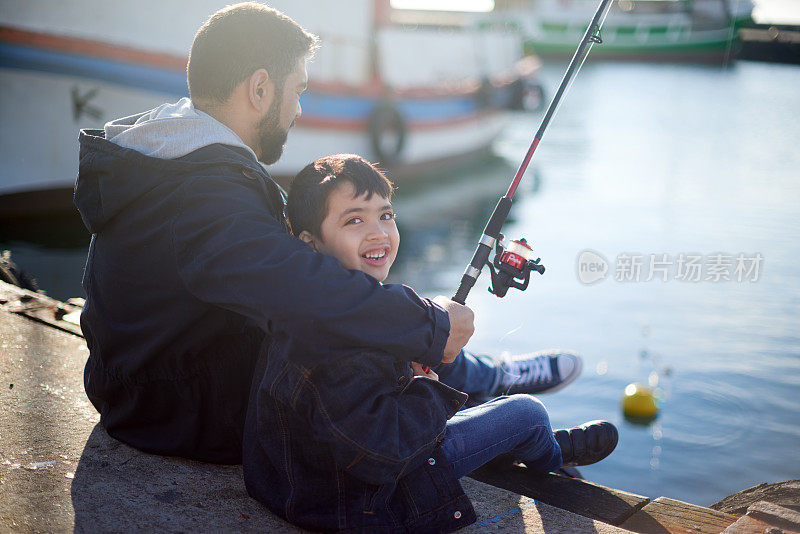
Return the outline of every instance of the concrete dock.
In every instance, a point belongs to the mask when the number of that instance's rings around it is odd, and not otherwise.
[[[301,532],[279,518],[246,494],[240,466],[223,466],[145,454],[110,438],[99,424],[99,416],[84,395],[82,374],[88,351],[84,340],[74,328],[73,306],[32,295],[0,281],[0,532],[188,531],[222,531]],[[739,517],[671,500],[650,499],[577,480],[551,475],[533,479],[528,475],[511,471],[501,476],[491,472],[476,476],[495,485],[468,478],[461,480],[479,515],[478,522],[461,532],[538,533],[572,532],[577,533],[654,532],[721,532]],[[701,518],[697,524],[675,522],[675,509],[687,517]],[[521,488],[519,493],[498,487]],[[669,528],[670,519],[677,527]]]
[[[99,424],[99,416],[84,395],[82,373],[88,352],[83,338],[20,315],[0,310],[0,531],[24,532],[105,531],[149,530],[156,531],[232,531],[301,532],[270,513],[262,505],[248,496],[243,483],[240,466],[222,466],[145,454],[110,438]],[[464,532],[619,532],[623,530],[468,478],[463,483],[481,519]]]

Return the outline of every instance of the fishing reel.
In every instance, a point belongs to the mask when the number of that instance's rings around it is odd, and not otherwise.
[[[541,258],[533,260],[529,259],[533,251],[531,247],[524,238],[510,241],[506,250],[502,244],[504,236],[500,233],[500,239],[496,240],[494,261],[489,260],[485,261],[491,272],[491,285],[489,292],[499,297],[504,297],[510,287],[523,291],[528,287],[531,271],[537,271],[541,276],[545,271],[545,267],[539,263]]]

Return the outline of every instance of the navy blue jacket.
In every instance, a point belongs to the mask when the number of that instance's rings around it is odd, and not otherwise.
[[[467,395],[429,378],[414,378],[409,362],[396,360],[376,350],[358,351],[335,362],[325,361],[315,366],[298,365],[287,340],[276,339],[257,365],[245,429],[243,463],[244,478],[249,493],[273,511],[296,525],[315,531],[414,533],[453,531],[475,521],[476,515],[440,447],[446,431],[446,422],[465,402]]]
[[[145,451],[223,463],[241,462],[241,439],[250,383],[260,344],[274,336],[290,339],[301,364],[311,365],[370,347],[380,347],[392,356],[433,365],[440,361],[449,332],[447,313],[402,285],[381,285],[361,272],[344,270],[335,258],[315,252],[288,233],[283,214],[284,194],[247,150],[215,143],[175,160],[156,159],[107,141],[102,130],[83,130],[80,136],[80,166],[74,200],[88,229],[93,233],[83,281],[87,300],[80,322],[90,351],[84,378],[87,395],[100,413],[103,426],[113,437]]]

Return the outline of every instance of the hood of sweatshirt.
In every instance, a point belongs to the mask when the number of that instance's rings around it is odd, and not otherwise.
[[[177,103],[164,104],[150,111],[135,116],[118,119],[107,123],[104,128],[105,138],[118,146],[134,150],[144,155],[160,159],[177,159],[211,144],[223,144],[242,148],[250,153],[256,159],[256,155],[241,139],[235,132],[209,115],[195,108],[189,98],[182,98]]]

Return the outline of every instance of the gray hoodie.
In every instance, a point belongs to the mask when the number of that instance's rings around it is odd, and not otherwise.
[[[106,139],[119,146],[135,150],[146,156],[161,159],[176,159],[191,153],[200,148],[214,144],[221,144],[243,148],[249,152],[257,160],[256,154],[242,140],[235,132],[205,112],[196,109],[189,98],[184,97],[174,103],[165,103],[138,118],[134,123],[130,125],[130,118],[122,118],[106,123],[104,127]]]

